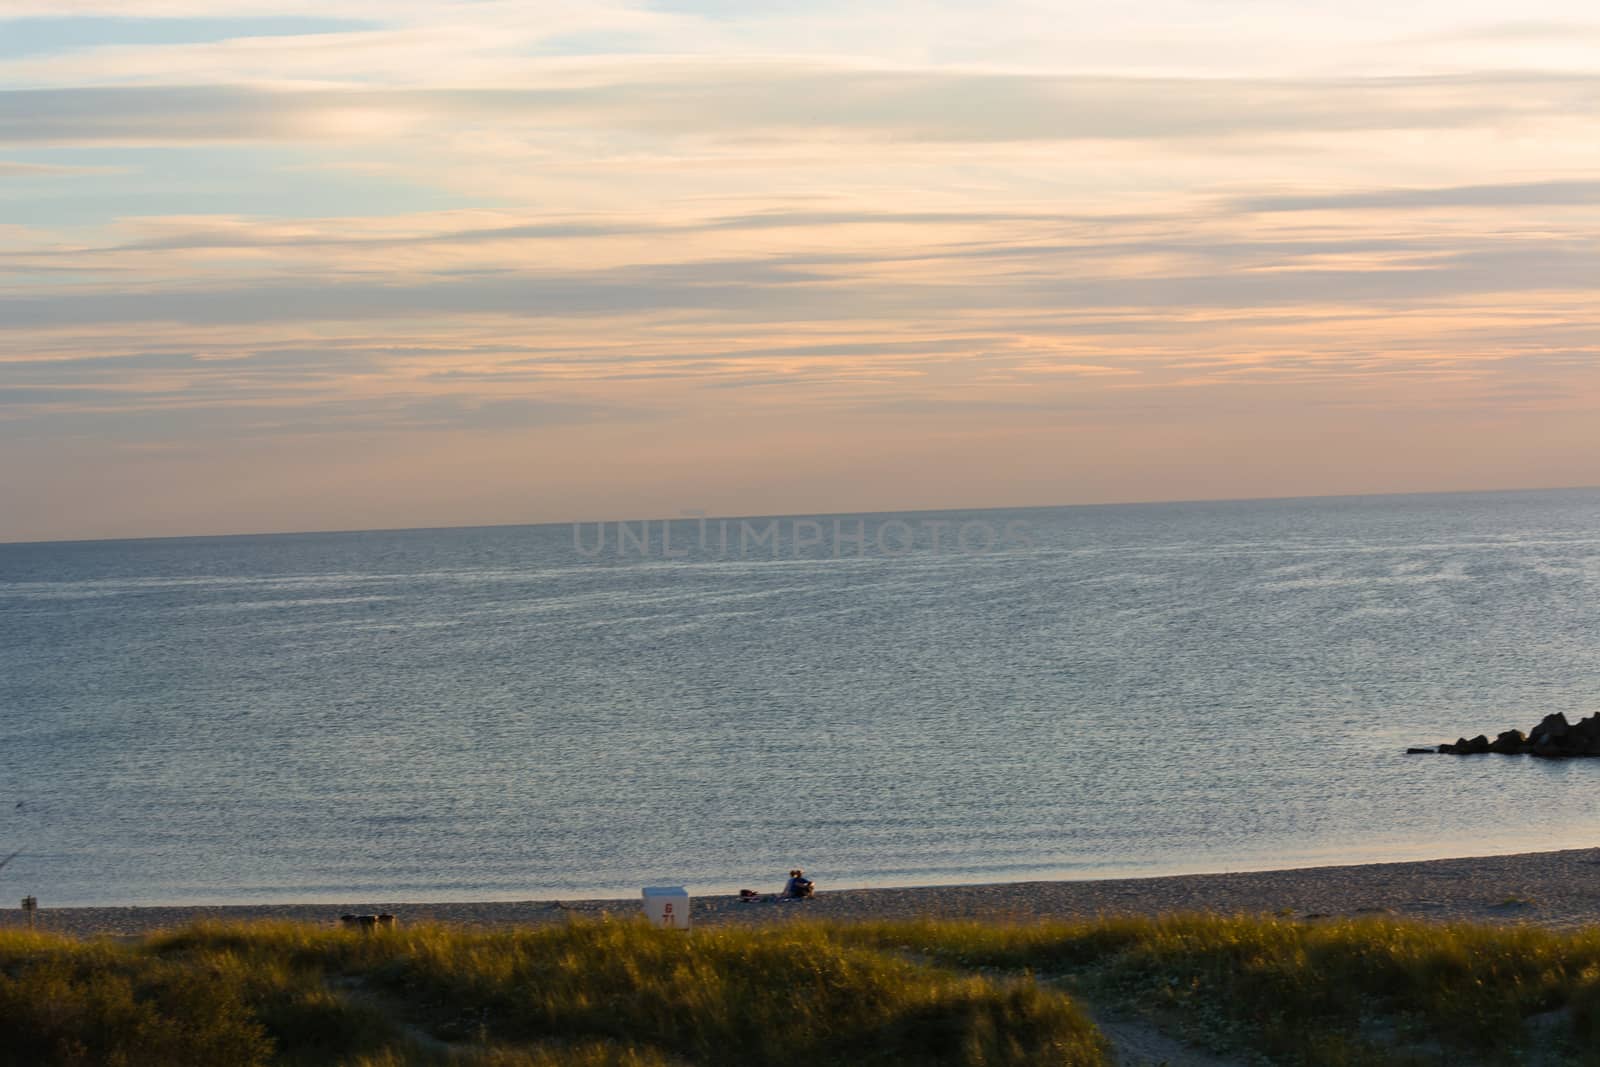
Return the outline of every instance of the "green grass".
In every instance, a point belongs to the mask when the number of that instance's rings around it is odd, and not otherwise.
[[[199,1065],[550,1067],[788,1064],[1109,1064],[1102,1038],[1073,1001],[1087,998],[1103,1010],[1135,1012],[1194,1042],[1251,1063],[1318,1064],[1596,1063],[1600,1048],[1600,930],[1563,934],[1535,929],[1432,925],[1384,919],[1309,923],[1281,918],[1176,917],[1073,923],[805,923],[764,929],[714,928],[683,935],[632,923],[594,923],[494,933],[420,927],[373,935],[299,925],[199,926],[134,943],[84,942],[20,933],[0,934],[0,1064]]]
[[[630,922],[478,934],[424,926],[370,936],[297,925],[201,926],[134,944],[83,943],[31,935],[0,935],[0,1064],[386,1066],[443,1063],[500,1067],[699,1064],[1097,1064],[1105,1062],[1099,1036],[1066,995],[1021,976],[979,976],[911,961],[870,946],[847,944],[819,926],[757,931],[705,930],[687,936]]]
[[[1527,927],[1486,927],[1378,919],[1309,923],[1273,918],[1172,917],[1073,924],[1008,925],[939,923],[866,925],[840,930],[847,942],[884,947],[955,967],[1021,970],[1061,978],[1099,1005],[1142,1013],[1201,1046],[1285,1064],[1437,1064],[1539,1062],[1600,1063],[1600,929],[1565,934]]]

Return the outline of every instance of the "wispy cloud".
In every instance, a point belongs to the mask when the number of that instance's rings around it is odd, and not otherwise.
[[[1600,90],[1586,13],[1537,1],[1515,25],[1455,11],[1353,0],[1338,11],[1179,0],[1150,9],[1086,8],[1073,19],[1025,0],[978,8],[946,0],[891,5],[371,0],[214,5],[188,0],[0,0],[0,19],[32,19],[12,41],[0,111],[0,493],[51,502],[0,520],[0,536],[206,527],[217,498],[245,509],[231,529],[614,515],[727,499],[737,485],[772,485],[770,507],[957,504],[1343,488],[1402,488],[1385,462],[1408,451],[1437,455],[1431,486],[1461,485],[1490,469],[1538,483],[1586,480],[1563,473],[1600,447],[1600,335],[1593,326],[1600,146],[1590,134]]]
[[[105,174],[122,172],[125,168],[110,166],[75,166],[63,164],[11,162],[0,160],[0,177],[35,177],[60,176],[80,174]]]
[[[1321,194],[1303,194],[1236,198],[1228,205],[1234,210],[1248,212],[1267,212],[1380,210],[1385,211],[1461,207],[1497,208],[1588,205],[1600,204],[1600,181],[1544,181],[1415,189],[1393,189]]]
[[[1591,20],[1565,19],[1529,19],[1514,21],[1499,21],[1428,33],[1420,36],[1416,40],[1452,43],[1466,42],[1496,44],[1531,42],[1569,42],[1575,40],[1600,40],[1600,22]]]
[[[1442,129],[1545,120],[1588,112],[1600,103],[1600,75],[1493,75],[1285,82],[1072,77],[699,64],[617,72],[604,82],[524,88],[427,90],[266,90],[226,85],[14,90],[0,94],[0,143],[143,144],[269,140],[381,139],[439,124],[490,123],[502,131],[553,125],[666,136],[757,137],[829,135],[937,142],[1194,140],[1273,134]]]

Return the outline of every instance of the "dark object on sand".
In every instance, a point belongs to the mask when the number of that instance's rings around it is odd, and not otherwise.
[[[367,933],[373,932],[377,929],[394,929],[397,925],[397,917],[390,913],[360,915],[352,914],[345,914],[340,917],[341,924],[346,928],[357,929]]]
[[[1600,756],[1600,713],[1581,719],[1577,724],[1570,724],[1561,712],[1544,717],[1526,736],[1519,730],[1510,730],[1500,733],[1492,741],[1483,733],[1471,739],[1461,738],[1452,744],[1443,744],[1436,750],[1440,753],[1461,755],[1494,754],[1525,754],[1547,758]]]

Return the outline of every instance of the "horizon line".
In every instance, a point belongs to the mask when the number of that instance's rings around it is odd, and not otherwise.
[[[1235,504],[1430,496],[1503,495],[1531,493],[1600,491],[1600,484],[1583,485],[1451,490],[1382,491],[1281,496],[1207,497],[1164,499],[1137,499],[1083,503],[1031,504],[970,507],[901,508],[879,510],[805,511],[752,514],[651,516],[622,519],[572,519],[525,522],[478,523],[389,527],[360,527],[218,533],[173,534],[95,538],[52,538],[14,541],[0,540],[0,548],[46,545],[80,545],[127,542],[205,540],[240,538],[319,536],[353,534],[408,533],[527,528],[615,523],[660,523],[676,521],[773,519],[879,515],[900,515],[1059,510],[1197,504]]]

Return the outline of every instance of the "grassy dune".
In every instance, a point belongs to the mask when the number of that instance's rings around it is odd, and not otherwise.
[[[708,1064],[1096,1064],[1112,1062],[1103,1040],[1073,1000],[1086,998],[1105,1010],[1135,1012],[1176,1034],[1246,1062],[1317,1064],[1599,1062],[1600,934],[1372,921],[1323,923],[1176,916],[1069,924],[871,923],[704,929],[688,936],[620,922],[490,933],[422,927],[369,936],[303,925],[199,926],[134,943],[84,942],[12,932],[0,936],[0,1064],[192,1065],[346,1065],[455,1064],[477,1067]]]
[[[1444,925],[1382,919],[1309,922],[1243,917],[1177,916],[1074,924],[1003,925],[939,923],[841,929],[836,935],[849,942],[914,953],[939,965],[1059,976],[1098,1006],[1134,1012],[1201,1047],[1259,1062],[1305,1064],[1600,1063],[1600,929],[1561,933],[1535,928]]]
[[[201,926],[135,944],[87,943],[12,934],[0,939],[0,1060],[9,1064],[331,1064],[610,1065],[805,1063],[1007,1064],[1103,1062],[1098,1034],[1064,994],[1023,978],[977,976],[915,962],[866,944],[849,944],[816,927],[763,931],[707,930],[687,936],[630,923],[597,923],[490,934],[424,927],[368,936],[297,925]]]

